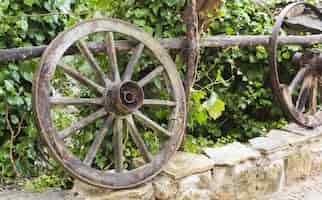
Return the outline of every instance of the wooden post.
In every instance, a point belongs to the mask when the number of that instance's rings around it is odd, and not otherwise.
[[[198,24],[197,5],[196,0],[189,0],[184,14],[184,21],[187,26],[186,41],[186,45],[184,53],[185,60],[186,66],[186,71],[184,81],[184,85],[186,96],[187,102],[187,106],[189,103],[189,98],[193,84],[195,80],[197,72],[198,59],[199,55],[199,37]]]

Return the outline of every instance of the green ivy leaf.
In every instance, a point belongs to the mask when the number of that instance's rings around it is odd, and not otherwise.
[[[150,11],[147,9],[137,9],[134,11],[134,15],[139,18],[143,17],[148,15]]]
[[[71,6],[72,2],[71,0],[57,0],[56,3],[58,7],[62,12],[67,13],[71,10]]]
[[[203,103],[203,107],[207,110],[209,115],[215,120],[219,118],[222,114],[222,113],[225,109],[225,104],[218,96],[215,92],[213,92],[208,100]]]
[[[28,29],[28,23],[26,19],[24,18],[22,18],[22,19],[16,22],[17,27],[21,29],[23,31],[27,31]]]
[[[134,20],[134,23],[139,26],[144,27],[146,23],[145,20],[136,20],[138,19]]]
[[[22,75],[25,80],[30,82],[31,83],[33,79],[33,74],[29,72],[23,72]]]
[[[227,35],[232,35],[234,33],[234,29],[231,27],[226,27],[225,31]]]
[[[0,87],[0,96],[4,96],[5,92],[3,88]]]
[[[24,0],[24,4],[28,6],[32,7],[32,6],[34,2],[33,0]]]
[[[85,132],[85,133],[83,138],[85,143],[86,143],[90,142],[93,138],[93,134],[90,132]]]
[[[162,87],[160,78],[155,78],[153,82],[156,87],[160,90]]]
[[[6,80],[4,81],[6,90],[10,92],[15,92],[14,82],[11,80]]]
[[[164,0],[165,3],[169,6],[175,6],[173,5],[177,4],[178,0]]]
[[[7,100],[10,105],[15,105],[19,106],[24,104],[23,98],[18,96],[9,96]]]
[[[14,124],[18,124],[19,122],[19,118],[15,115],[11,115],[10,118],[11,120],[10,121]]]
[[[206,123],[208,118],[207,113],[206,111],[202,110],[200,111],[196,113],[195,113],[194,117],[199,124],[204,124]]]

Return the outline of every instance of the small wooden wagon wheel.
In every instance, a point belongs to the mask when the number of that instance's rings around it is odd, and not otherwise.
[[[284,21],[293,9],[304,8],[303,10],[313,12],[322,21],[322,15],[318,9],[313,5],[302,2],[298,2],[289,5],[283,10],[277,18],[275,25],[274,24],[272,35],[269,42],[269,61],[272,73],[272,86],[274,95],[276,95],[286,115],[292,120],[298,124],[305,127],[312,128],[316,127],[322,124],[322,112],[319,107],[318,102],[321,98],[322,87],[321,88],[322,64],[319,51],[313,50],[307,50],[304,52],[295,54],[293,59],[297,61],[300,68],[299,70],[293,79],[289,84],[285,83],[281,83],[279,69],[277,59],[278,53],[277,51],[279,34]]]
[[[40,65],[36,72],[33,84],[33,107],[37,124],[47,145],[55,159],[70,173],[75,177],[89,184],[104,188],[116,189],[133,187],[143,183],[156,175],[175,152],[181,143],[185,128],[186,110],[184,89],[175,65],[165,49],[147,33],[132,25],[116,19],[95,19],[82,22],[59,34],[48,47],[42,57]],[[52,81],[58,69],[79,83],[95,91],[96,97],[82,98],[67,97],[63,96],[57,97],[51,94]],[[97,130],[84,159],[80,159],[65,146],[69,137],[83,129],[90,124],[94,123],[99,119],[103,121],[101,128]],[[61,106],[76,105],[86,107],[92,106],[92,113],[80,119],[61,130],[57,130],[51,112],[56,105]],[[111,168],[104,170],[93,167],[93,161],[108,132],[112,132],[112,137],[114,160]],[[130,137],[145,161],[141,166],[133,169],[124,169],[124,132],[127,128]],[[77,47],[81,56],[86,60],[96,77],[95,79],[87,77],[79,70],[63,62],[64,54],[72,49],[77,51]],[[146,94],[150,89],[145,87],[158,76],[163,76],[168,82],[168,90],[169,99],[160,99],[156,96],[149,99],[145,98]],[[159,64],[153,69],[137,80],[133,80],[133,75],[138,69],[137,64],[139,59],[144,51],[149,51],[149,55],[153,55]],[[103,39],[105,43],[103,56],[109,69],[102,68],[97,58],[97,53],[90,49],[90,43],[83,38],[91,38],[91,34],[97,34],[104,35]],[[128,38],[135,45],[132,49],[132,53],[123,69],[123,76],[121,76],[119,53],[121,42],[112,39],[118,35]],[[153,131],[153,133],[160,134],[163,139],[158,152],[153,154],[149,150],[141,133],[142,127]],[[145,107],[156,107],[167,108],[171,110],[166,125],[158,123],[141,110]]]

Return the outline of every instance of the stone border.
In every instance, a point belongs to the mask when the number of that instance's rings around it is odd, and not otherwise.
[[[250,140],[248,144],[243,144],[236,142],[217,148],[204,148],[204,155],[181,152],[178,152],[164,168],[164,172],[159,175],[150,182],[144,185],[134,189],[124,190],[102,190],[77,182],[71,193],[78,194],[78,198],[92,200],[168,200],[243,200],[260,199],[265,196],[281,190],[286,186],[293,184],[302,178],[308,176],[322,173],[322,127],[309,130],[301,128],[294,124],[290,124],[280,130],[272,130],[264,137],[260,137]]]

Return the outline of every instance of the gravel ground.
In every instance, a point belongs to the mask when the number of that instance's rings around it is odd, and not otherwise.
[[[30,193],[24,192],[12,191],[10,192],[4,192],[0,193],[0,200],[64,200],[65,198],[65,193],[63,192],[54,191],[50,191],[42,193]]]
[[[308,177],[304,179],[298,183],[292,186],[286,188],[281,191],[274,194],[266,197],[258,198],[258,200],[322,200],[322,173],[321,175],[312,177]],[[74,196],[70,192],[54,191],[49,191],[42,193],[31,193],[15,191],[8,191],[4,192],[0,192],[0,200],[74,200],[79,199]]]

